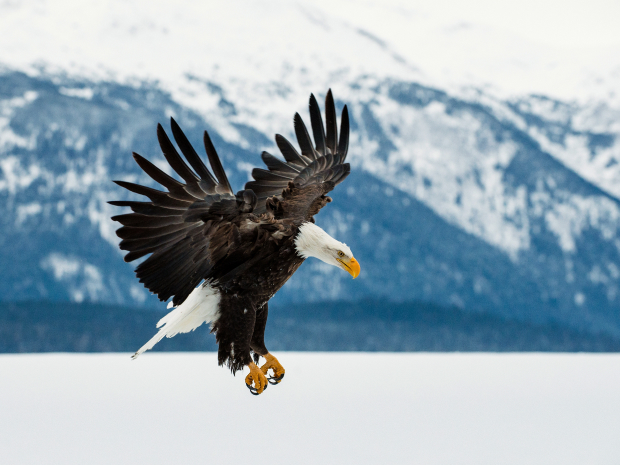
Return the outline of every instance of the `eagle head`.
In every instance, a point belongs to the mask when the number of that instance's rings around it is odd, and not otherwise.
[[[314,257],[328,264],[341,268],[350,273],[354,279],[360,274],[360,266],[347,245],[333,238],[322,229],[311,222],[306,222],[299,227],[299,231],[295,239],[295,245],[298,253],[302,258]]]

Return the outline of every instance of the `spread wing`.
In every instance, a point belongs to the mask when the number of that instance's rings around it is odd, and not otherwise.
[[[262,152],[262,158],[268,169],[254,169],[252,173],[254,180],[246,183],[245,188],[253,190],[259,199],[254,213],[272,212],[276,219],[290,221],[298,225],[307,221],[314,221],[312,217],[331,199],[325,195],[346,178],[350,171],[350,165],[344,162],[347,155],[349,139],[349,124],[348,111],[345,104],[341,118],[340,138],[338,138],[337,116],[331,89],[327,93],[325,105],[326,111],[326,130],[316,98],[311,94],[309,105],[314,145],[300,115],[296,113],[294,119],[295,131],[301,153],[296,150],[291,143],[279,134],[274,138],[285,160],[285,162],[266,152]]]
[[[185,158],[193,170],[183,160],[160,125],[157,129],[158,139],[165,158],[173,169],[186,183],[174,179],[138,154],[132,154],[139,166],[153,179],[168,190],[162,191],[132,183],[120,181],[113,181],[132,192],[148,197],[151,202],[113,201],[108,203],[123,207],[130,207],[133,213],[119,215],[111,218],[124,225],[116,231],[121,240],[120,249],[129,251],[123,259],[129,262],[148,255],[152,254],[136,268],[136,275],[145,286],[162,300],[166,300],[173,296],[174,305],[180,304],[209,273],[212,268],[233,249],[242,247],[240,228],[252,220],[250,213],[256,204],[256,196],[250,191],[241,191],[234,196],[219,158],[206,131],[204,135],[204,144],[214,175],[210,172],[197,154],[173,118],[171,124],[174,137]]]
[[[218,281],[230,279],[262,257],[269,250],[263,246],[270,237],[288,236],[293,233],[292,226],[308,221],[331,199],[325,195],[349,175],[350,166],[345,161],[348,147],[349,125],[347,107],[343,108],[339,138],[334,100],[330,89],[326,98],[326,132],[315,96],[309,99],[314,146],[299,114],[295,115],[295,129],[301,154],[282,136],[276,135],[276,141],[286,161],[282,161],[265,152],[261,155],[269,170],[255,169],[252,174],[255,180],[246,184],[246,188],[234,195],[217,153],[205,130],[204,143],[213,175],[207,168],[175,121],[171,119],[172,134],[185,159],[181,157],[161,126],[157,128],[158,139],[165,158],[184,183],[173,178],[135,152],[134,159],[147,174],[167,190],[163,191],[123,181],[113,181],[130,191],[148,197],[149,202],[127,201],[111,201],[112,205],[131,208],[132,212],[111,218],[123,225],[116,231],[121,240],[120,249],[128,251],[124,259],[128,262],[150,255],[135,270],[140,282],[163,301],[173,297],[173,305],[181,304],[202,280],[217,276]]]

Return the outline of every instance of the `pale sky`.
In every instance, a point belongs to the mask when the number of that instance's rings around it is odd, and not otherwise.
[[[0,1],[0,67],[30,70],[44,68],[93,78],[156,80],[173,90],[189,74],[215,79],[215,69],[225,83],[233,79],[270,82],[275,80],[300,82],[281,66],[285,64],[296,70],[308,69],[316,74],[302,76],[317,88],[334,79],[328,75],[347,69],[353,77],[367,75],[417,81],[453,91],[470,86],[489,89],[503,96],[540,93],[567,100],[617,100],[620,87],[620,1],[604,0],[522,0],[518,1],[474,0],[405,1],[401,0],[292,0],[205,2],[188,1],[140,0],[82,2],[75,0],[42,0],[24,2]]]
[[[514,1],[480,0],[441,0],[421,8],[442,11],[446,18],[451,20],[483,24],[497,28],[504,28],[533,41],[561,47],[580,47],[620,45],[620,1],[615,0],[524,0]],[[427,2],[413,2],[408,5],[423,4]]]

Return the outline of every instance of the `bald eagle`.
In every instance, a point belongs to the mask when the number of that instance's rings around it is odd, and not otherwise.
[[[111,201],[112,205],[131,208],[132,212],[111,218],[123,225],[117,231],[121,249],[128,251],[124,258],[127,263],[150,255],[134,269],[139,281],[162,301],[172,299],[167,308],[174,309],[158,322],[159,332],[134,354],[134,359],[164,338],[191,331],[208,322],[218,344],[218,363],[230,367],[233,374],[248,365],[250,372],[244,380],[253,394],[261,394],[269,383],[278,384],[286,371],[265,346],[264,334],[268,313],[268,302],[309,256],[347,271],[355,279],[360,272],[360,266],[347,245],[333,238],[315,224],[314,215],[332,199],[326,195],[348,176],[351,167],[346,161],[349,137],[349,121],[347,107],[343,107],[339,137],[334,100],[330,89],[326,97],[326,131],[316,98],[311,94],[309,104],[314,145],[300,115],[294,115],[294,126],[301,154],[281,134],[274,137],[285,161],[264,151],[261,156],[268,170],[257,168],[252,171],[253,181],[247,182],[244,189],[234,194],[208,133],[204,131],[204,143],[212,173],[204,164],[175,120],[171,119],[172,134],[185,160],[179,154],[160,124],[157,128],[157,135],[164,157],[183,182],[170,176],[136,153],[132,155],[144,172],[168,191],[163,191],[124,181],[113,181],[120,186],[148,198],[149,202]],[[256,366],[262,356],[267,361],[260,367]]]

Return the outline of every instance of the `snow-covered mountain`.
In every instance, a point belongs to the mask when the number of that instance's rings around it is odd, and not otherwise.
[[[578,50],[567,59],[554,47],[537,47],[508,33],[474,25],[451,28],[431,14],[392,3],[383,6],[364,4],[357,17],[345,17],[346,1],[336,2],[334,8],[291,2],[241,2],[229,7],[185,6],[172,11],[158,2],[67,4],[43,1],[29,8],[10,3],[0,4],[0,65],[0,168],[2,300],[50,298],[147,305],[151,300],[122,259],[110,217],[119,211],[104,202],[127,197],[110,179],[146,182],[129,154],[135,150],[165,168],[155,137],[155,124],[174,116],[198,148],[203,130],[208,128],[235,188],[242,188],[263,149],[277,154],[272,137],[277,132],[293,138],[292,116],[296,110],[305,115],[310,91],[322,98],[331,86],[340,109],[346,102],[353,120],[350,152],[353,174],[333,195],[335,201],[318,216],[318,223],[349,244],[363,266],[360,278],[353,282],[337,270],[309,260],[277,297],[282,302],[380,297],[396,300],[418,299],[532,321],[559,321],[583,329],[620,333],[620,140],[620,106],[612,89],[620,78],[618,57],[597,65],[606,51]],[[463,76],[459,82],[456,67],[445,72],[446,53],[437,53],[440,67],[422,50],[431,40],[455,48]],[[548,61],[549,54],[557,54],[557,64],[544,67],[547,80],[532,78],[531,68]],[[461,63],[467,44],[472,46],[469,57],[478,67]],[[552,78],[572,70],[556,88]]]

